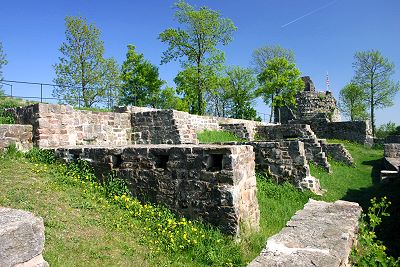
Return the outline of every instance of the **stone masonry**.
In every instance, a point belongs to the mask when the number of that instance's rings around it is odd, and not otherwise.
[[[239,233],[240,224],[246,225],[252,229],[257,229],[259,221],[259,211],[256,193],[255,165],[253,148],[249,146],[185,145],[132,145],[115,148],[91,147],[59,148],[55,150],[58,157],[68,160],[80,158],[91,162],[98,174],[105,174],[112,170],[116,171],[118,176],[127,181],[132,195],[140,200],[164,205],[176,213],[191,219],[201,219],[220,228],[223,232],[235,235]]]
[[[292,267],[306,267],[310,266],[325,267],[340,267],[349,266],[348,260],[353,243],[356,242],[356,235],[358,228],[358,220],[361,214],[361,207],[356,203],[344,201],[337,201],[333,203],[329,203],[310,199],[303,209],[297,212],[280,232],[267,240],[267,244],[265,248],[258,257],[251,262],[247,267],[274,267],[279,266]]]
[[[297,94],[296,99],[296,107],[291,107],[290,109],[286,107],[281,108],[281,122],[286,123],[292,120],[305,120],[326,119],[331,122],[340,121],[340,114],[336,104],[336,101],[331,92],[327,91],[321,92],[317,92],[313,83],[309,76],[304,76],[306,77],[302,77],[305,87],[304,91]]]
[[[17,124],[29,124],[33,126],[33,140],[34,144],[41,148],[47,148],[64,146],[93,144],[98,145],[127,145],[131,143],[130,138],[131,127],[130,114],[126,113],[101,112],[85,111],[76,110],[67,105],[45,104],[40,103],[29,106],[9,110],[14,113]]]
[[[262,141],[252,142],[233,142],[221,143],[228,145],[249,145],[254,146],[256,169],[265,172],[278,183],[289,182],[302,190],[307,189],[317,194],[321,194],[322,192],[320,185],[319,180],[311,176],[309,166],[307,160],[303,142],[295,140],[289,141],[290,140],[273,141],[267,142]]]
[[[32,213],[25,211],[1,207],[0,208],[0,266],[29,267],[48,267],[47,263],[43,258],[42,254],[44,245],[44,224],[42,218],[36,217]]]
[[[0,150],[4,149],[14,143],[20,151],[26,151],[32,148],[32,127],[33,126],[29,125],[6,124],[0,126]]]

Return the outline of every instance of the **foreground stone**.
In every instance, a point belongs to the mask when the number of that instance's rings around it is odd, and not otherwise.
[[[352,246],[355,241],[358,227],[358,220],[361,214],[361,207],[356,203],[344,201],[337,201],[333,203],[329,203],[310,199],[303,209],[297,212],[291,219],[282,231],[268,239],[266,248],[262,251],[260,255],[248,265],[249,267],[272,266],[283,266],[319,266],[323,267],[338,266],[349,266],[348,259]]]
[[[0,207],[0,266],[9,267],[7,266],[30,267],[45,267],[49,264],[43,259],[42,254],[44,243],[44,226],[42,218],[36,217],[32,213],[20,210]]]

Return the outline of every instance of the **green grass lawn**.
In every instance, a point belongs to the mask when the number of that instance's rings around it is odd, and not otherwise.
[[[355,167],[351,167],[335,161],[330,161],[332,168],[332,174],[330,174],[312,164],[310,166],[312,175],[320,179],[321,187],[327,190],[322,199],[326,201],[334,201],[340,199],[359,203],[366,212],[370,204],[370,199],[374,197],[380,198],[386,195],[392,204],[389,208],[390,217],[385,217],[382,224],[377,230],[378,239],[382,240],[388,248],[388,254],[398,257],[400,254],[400,231],[399,227],[400,217],[400,181],[390,182],[392,183],[381,184],[379,180],[380,171],[383,167],[383,149],[366,148],[362,145],[344,141],[330,140],[331,143],[343,143],[346,148],[351,154],[355,163]]]
[[[222,142],[243,141],[245,140],[239,138],[231,132],[223,131],[207,130],[203,130],[205,131],[199,132],[197,133],[197,137],[201,144],[202,143],[209,143]]]
[[[244,233],[239,240],[224,237],[213,228],[204,228],[213,242],[175,253],[158,249],[142,239],[150,234],[146,229],[149,225],[148,221],[132,217],[128,210],[116,205],[102,194],[92,190],[89,184],[70,181],[56,172],[53,165],[35,164],[23,158],[0,157],[0,205],[30,211],[44,219],[46,239],[44,256],[51,266],[208,266],[229,266],[229,261],[234,266],[244,266],[258,255],[265,244],[268,237],[280,231],[295,212],[303,207],[310,197],[331,201],[339,199],[359,202],[364,209],[368,206],[370,197],[386,195],[394,204],[390,211],[393,215],[385,220],[378,234],[388,247],[391,254],[397,255],[398,249],[395,241],[398,240],[399,203],[398,199],[399,183],[382,185],[378,183],[377,176],[382,157],[382,150],[369,149],[357,144],[345,143],[356,162],[356,168],[332,162],[333,173],[329,174],[322,170],[312,166],[312,174],[321,180],[322,187],[328,190],[323,197],[318,197],[309,192],[301,192],[289,184],[277,185],[267,179],[261,174],[257,174],[257,194],[261,213],[260,229],[258,233]]]

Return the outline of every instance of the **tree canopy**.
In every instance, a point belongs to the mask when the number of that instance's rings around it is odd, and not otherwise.
[[[258,75],[258,79],[261,85],[261,86],[258,90],[258,95],[262,96],[266,104],[270,104],[274,107],[278,107],[278,114],[275,115],[280,123],[280,107],[287,106],[289,109],[296,106],[296,99],[295,97],[297,93],[304,89],[304,83],[300,76],[300,71],[296,67],[294,63],[289,62],[286,58],[281,57],[277,57],[267,61],[267,67]]]
[[[339,96],[339,107],[342,112],[349,117],[351,121],[358,120],[364,120],[368,118],[367,107],[366,101],[367,97],[363,89],[359,86],[353,83],[348,83],[345,87],[341,89]]]
[[[270,45],[272,46],[265,45],[265,46],[255,49],[252,54],[252,59],[251,63],[253,67],[256,74],[258,74],[262,72],[267,66],[267,62],[272,59],[278,57],[282,57],[289,61],[289,62],[294,63],[295,61],[295,56],[293,51],[289,49],[284,48],[278,45]]]
[[[229,68],[226,72],[227,76],[226,93],[225,98],[230,100],[232,104],[230,112],[233,118],[244,119],[256,119],[256,112],[253,107],[253,102],[256,97],[256,91],[257,81],[253,74],[252,70],[235,66],[236,67]]]
[[[172,28],[167,29],[159,34],[159,39],[163,42],[168,44],[167,50],[163,52],[162,63],[166,63],[171,61],[179,59],[184,70],[175,78],[182,84],[191,84],[191,87],[183,86],[179,87],[184,91],[186,99],[188,97],[195,99],[195,106],[192,102],[191,113],[204,114],[205,109],[204,94],[208,90],[207,81],[212,72],[214,77],[224,60],[224,53],[216,47],[219,45],[226,45],[232,41],[232,35],[236,28],[231,20],[227,18],[222,18],[219,13],[206,7],[202,7],[198,10],[182,0],[174,4],[177,9],[175,13],[175,17],[182,27],[176,29]]]
[[[394,73],[395,65],[387,58],[381,55],[380,51],[372,50],[364,51],[356,52],[354,56],[353,68],[355,69],[354,83],[362,88],[367,96],[367,102],[369,106],[373,134],[375,134],[375,110],[378,109],[388,107],[393,105],[393,98],[400,88],[399,83],[391,80],[391,77]]]
[[[3,50],[3,46],[1,41],[0,43],[0,80],[4,79],[3,78],[3,66],[7,64],[8,63],[6,59],[6,55]],[[0,82],[0,93],[4,92],[2,90],[2,85]]]
[[[96,103],[113,98],[118,93],[114,92],[119,88],[119,69],[114,58],[107,59],[103,57],[104,51],[104,45],[100,38],[100,30],[93,24],[88,24],[84,18],[67,16],[65,20],[66,29],[65,33],[66,37],[66,41],[61,44],[60,51],[62,55],[59,59],[59,63],[54,65],[56,76],[54,81],[58,86],[53,89],[53,96],[57,97],[62,102],[74,105],[81,105],[85,107],[91,107]]]
[[[127,105],[132,104],[136,106],[149,106],[154,107],[157,105],[157,101],[160,96],[161,91],[161,87],[165,82],[159,78],[159,72],[157,67],[151,64],[148,60],[144,59],[144,55],[136,52],[134,45],[128,45],[128,51],[126,55],[126,59],[123,63],[121,73],[122,86],[120,103]]]

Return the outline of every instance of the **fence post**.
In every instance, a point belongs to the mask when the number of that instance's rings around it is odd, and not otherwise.
[[[41,89],[40,96],[40,101],[42,104],[43,100],[43,95],[42,84],[40,84],[40,89],[41,87],[40,91]]]
[[[13,97],[13,85],[10,85],[11,89],[11,97]]]

